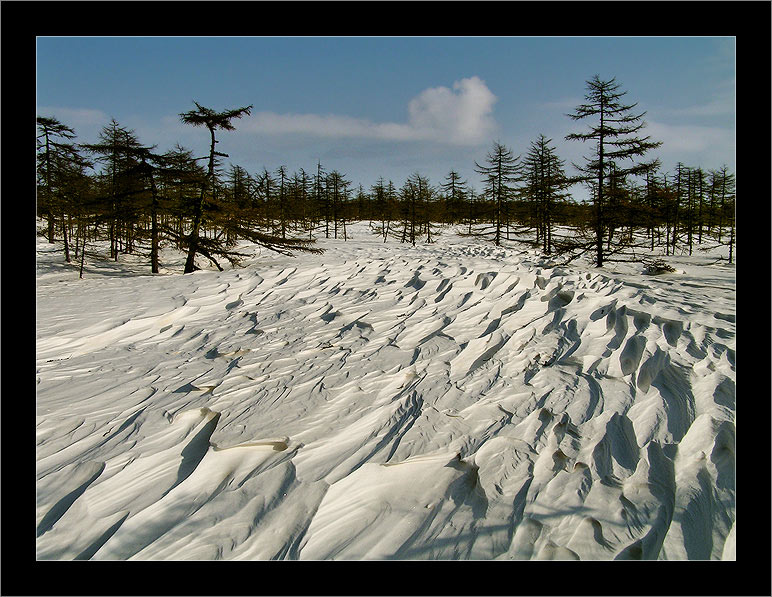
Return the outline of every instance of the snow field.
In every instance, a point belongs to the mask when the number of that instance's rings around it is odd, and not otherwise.
[[[246,268],[186,275],[78,275],[46,268],[48,257],[40,250],[37,301],[37,557],[41,559],[733,559],[735,551],[735,344],[734,269],[703,256],[677,258],[678,273],[647,277],[629,268],[559,267],[525,249],[495,247],[445,233],[432,245],[384,244],[358,223],[349,242],[320,239],[325,254],[290,258],[265,255]]]

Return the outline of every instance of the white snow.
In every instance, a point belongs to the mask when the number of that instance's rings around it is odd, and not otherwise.
[[[444,232],[433,245],[385,244],[361,223],[349,226],[350,240],[318,240],[325,253],[291,258],[264,252],[242,268],[181,275],[181,264],[167,251],[161,275],[150,276],[148,266],[123,255],[118,263],[89,259],[82,281],[75,265],[63,265],[58,246],[38,240],[37,301],[36,547],[38,559],[262,559],[735,559],[735,270],[712,251],[665,258],[678,272],[649,276],[641,264],[557,266],[522,246],[497,247]]]

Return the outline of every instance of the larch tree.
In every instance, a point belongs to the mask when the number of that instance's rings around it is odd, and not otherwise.
[[[436,194],[427,177],[415,172],[408,179],[407,183],[410,188],[410,194],[412,201],[412,215],[411,220],[414,227],[417,223],[419,231],[426,235],[426,243],[433,243],[433,237],[437,235],[436,225],[432,224],[433,208],[433,201]],[[412,236],[415,245],[415,231]]]
[[[380,226],[374,227],[371,221],[371,228],[383,237],[384,243],[388,235],[388,228],[387,223],[390,219],[388,211],[388,204],[386,190],[386,185],[383,177],[380,177],[372,187],[371,185],[370,194],[373,204],[373,214],[380,222]]]
[[[729,225],[729,238],[726,243],[729,248],[729,263],[733,263],[733,249],[735,241],[736,229],[735,218],[736,182],[736,178],[734,174],[730,173],[727,166],[723,165],[717,172],[718,178],[717,182],[719,198],[720,219],[719,224],[719,242],[721,242],[721,227]]]
[[[195,203],[199,201],[199,193],[206,174],[204,170],[194,157],[192,151],[177,144],[174,149],[167,151],[163,155],[165,165],[159,173],[159,181],[162,194],[165,198],[167,207],[167,220],[162,226],[171,238],[175,241],[177,249],[182,250],[184,236],[185,222],[193,217]]]
[[[276,170],[279,188],[278,188],[276,216],[279,219],[276,222],[276,229],[280,234],[282,239],[286,239],[286,235],[288,224],[288,201],[287,184],[288,176],[286,166],[282,165]]]
[[[329,224],[331,220],[331,209],[328,191],[326,187],[327,175],[320,161],[317,161],[317,166],[316,173],[313,177],[313,192],[314,202],[320,219],[324,220],[325,238],[329,238]]]
[[[344,175],[337,170],[333,170],[326,177],[325,187],[329,195],[334,238],[338,239],[338,232],[339,224],[342,226],[344,237],[346,241],[345,215],[344,206],[348,198],[348,194],[351,183]]]
[[[679,161],[676,165],[676,171],[674,175],[673,186],[673,226],[671,240],[672,254],[675,254],[679,237],[679,233],[682,228],[686,229],[686,225],[679,227],[682,220],[686,221],[688,217],[683,217],[686,209],[683,205],[683,200],[689,174],[689,168]]]
[[[556,205],[567,197],[566,189],[568,184],[564,169],[564,161],[557,156],[556,149],[549,144],[553,141],[542,134],[531,144],[528,152],[523,160],[523,186],[520,190],[533,205],[535,213],[536,242],[541,244],[543,251],[549,255],[553,249],[552,231]]]
[[[136,169],[145,182],[145,196],[148,197],[141,206],[143,214],[149,216],[150,222],[150,255],[151,273],[159,273],[159,252],[161,240],[162,195],[159,187],[160,179],[166,169],[173,169],[177,166],[175,160],[164,155],[153,153],[154,146],[149,148],[141,148],[137,153],[140,162]],[[169,203],[167,198],[163,203]]]
[[[93,164],[81,154],[81,147],[73,142],[76,137],[73,129],[63,124],[55,118],[37,117],[37,124],[40,130],[37,140],[38,149],[37,162],[38,211],[48,219],[47,234],[49,242],[54,242],[54,224],[58,221],[62,234],[64,256],[67,263],[71,262],[70,247],[72,243],[73,215],[77,216],[79,233],[84,230],[81,219],[83,215],[83,198],[91,185],[86,172]],[[76,241],[75,248],[77,257],[79,247]]]
[[[110,257],[117,262],[122,240],[125,250],[130,251],[132,240],[132,228],[137,215],[133,199],[145,187],[141,175],[136,168],[140,163],[139,154],[144,149],[133,131],[122,126],[113,118],[110,123],[101,129],[97,143],[80,145],[87,151],[95,156],[95,160],[103,165],[101,176],[104,206],[103,217],[107,222],[110,242]]]
[[[481,165],[475,162],[475,171],[483,176],[485,191],[491,202],[493,209],[492,220],[494,228],[493,235],[493,241],[496,246],[500,246],[505,215],[505,204],[514,192],[514,185],[519,176],[519,168],[518,161],[520,156],[515,157],[510,149],[496,141],[486,157],[486,165]]]
[[[626,104],[621,101],[626,92],[621,91],[616,79],[602,80],[596,74],[587,84],[586,103],[580,105],[568,116],[573,120],[590,120],[589,131],[581,133],[572,133],[566,136],[566,140],[595,141],[595,146],[583,165],[573,165],[581,174],[574,180],[586,182],[594,181],[596,191],[594,201],[594,242],[596,253],[596,266],[601,267],[606,260],[603,244],[607,223],[605,208],[606,195],[615,179],[623,179],[628,176],[643,174],[657,165],[657,160],[646,162],[636,160],[662,144],[637,135],[646,126],[642,119],[645,114],[632,112],[638,103]],[[621,166],[629,161],[627,168]]]
[[[235,249],[235,245],[238,239],[245,239],[275,252],[291,256],[295,250],[305,252],[320,253],[321,249],[312,247],[313,241],[309,240],[286,237],[256,231],[243,222],[232,224],[231,239],[223,238],[223,231],[210,237],[201,236],[203,219],[206,209],[217,210],[217,189],[216,170],[218,163],[217,157],[229,157],[224,153],[216,151],[217,142],[215,131],[220,130],[235,130],[232,120],[251,114],[251,106],[217,112],[194,101],[196,109],[179,115],[184,123],[207,128],[210,134],[210,149],[208,159],[207,173],[203,181],[198,198],[194,203],[190,235],[185,236],[184,243],[187,247],[187,256],[184,273],[195,272],[195,254],[203,255],[219,269],[223,270],[216,257],[226,258],[232,265],[237,265],[246,254]],[[266,203],[269,204],[271,193],[266,188]],[[271,180],[266,171],[265,184]]]
[[[188,249],[184,273],[192,273],[195,269],[195,255],[200,252],[215,263],[210,252],[201,246],[200,231],[205,204],[208,198],[214,204],[216,191],[215,170],[218,156],[227,157],[227,154],[216,151],[217,140],[216,135],[216,130],[235,130],[232,120],[251,114],[252,105],[244,107],[217,112],[194,101],[197,109],[179,114],[183,123],[207,128],[210,134],[210,148],[208,160],[207,176],[201,188],[199,200],[195,206],[191,231],[186,240]]]
[[[466,195],[468,191],[467,184],[462,178],[458,172],[451,170],[446,177],[444,182],[440,184],[440,189],[445,202],[445,222],[448,223],[460,220],[462,217],[463,206]]]
[[[76,138],[74,129],[62,123],[55,118],[38,116],[36,120],[39,131],[37,138],[37,169],[38,183],[37,206],[39,214],[47,217],[47,234],[49,243],[55,243],[55,229],[56,209],[54,203],[54,190],[56,177],[55,166],[56,157],[62,146],[62,141],[57,142],[57,138],[66,141]]]

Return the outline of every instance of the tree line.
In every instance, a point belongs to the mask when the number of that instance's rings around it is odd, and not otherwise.
[[[644,157],[662,144],[640,134],[645,125],[635,103],[626,103],[616,79],[601,80],[597,75],[587,82],[586,101],[567,117],[586,124],[586,130],[569,134],[566,139],[590,145],[583,164],[573,164],[575,173],[569,175],[551,140],[540,134],[520,156],[498,140],[475,170],[483,183],[479,193],[453,169],[438,185],[416,171],[399,185],[381,178],[369,188],[355,187],[345,174],[317,163],[313,169],[289,172],[286,167],[251,173],[239,165],[223,166],[227,154],[218,150],[217,131],[235,129],[235,121],[251,113],[252,105],[217,112],[194,101],[195,109],[179,114],[182,123],[208,130],[209,152],[200,158],[179,144],[164,153],[141,143],[136,134],[113,120],[102,128],[96,143],[76,143],[75,130],[51,116],[37,116],[37,213],[45,222],[43,233],[50,243],[62,241],[65,262],[79,261],[82,276],[87,247],[101,241],[109,245],[109,258],[117,261],[120,253],[146,256],[152,273],[159,273],[159,250],[167,242],[186,254],[184,273],[195,271],[197,255],[221,269],[223,259],[236,266],[246,255],[239,251],[239,241],[246,240],[283,254],[322,251],[313,244],[318,237],[348,239],[347,222],[368,220],[375,235],[405,243],[431,242],[446,226],[456,226],[464,234],[497,244],[514,240],[529,243],[548,255],[563,255],[568,261],[587,254],[599,266],[611,261],[635,258],[635,250],[662,248],[666,255],[689,252],[707,242],[728,245],[731,263],[735,238],[735,175],[725,166],[713,171],[678,163],[674,172],[663,172],[659,160]],[[575,184],[584,184],[591,192],[590,202],[574,201],[569,190]]]

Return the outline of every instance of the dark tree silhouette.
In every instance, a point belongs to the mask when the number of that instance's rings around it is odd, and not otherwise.
[[[662,143],[650,141],[650,137],[640,137],[635,135],[646,126],[642,119],[646,112],[636,114],[631,112],[637,104],[626,104],[619,101],[627,92],[619,91],[620,86],[615,79],[602,80],[596,74],[587,84],[586,103],[577,107],[574,113],[567,115],[573,120],[591,119],[590,130],[584,133],[573,133],[566,136],[566,140],[596,141],[592,155],[585,158],[586,165],[573,165],[582,174],[574,180],[587,182],[593,181],[595,185],[595,230],[596,266],[601,267],[606,259],[603,246],[604,233],[607,227],[607,215],[604,208],[607,192],[614,181],[632,175],[642,174],[656,167],[658,160],[635,163],[635,159],[640,157],[650,150],[659,147]],[[625,168],[619,165],[628,160],[632,163]]]
[[[457,222],[463,218],[463,205],[468,192],[467,184],[455,170],[451,170],[446,177],[444,182],[440,185],[440,189],[444,198],[445,206],[443,219],[445,223]]]
[[[96,162],[103,164],[101,175],[104,208],[103,217],[107,222],[110,241],[110,257],[117,262],[122,243],[125,252],[131,252],[133,247],[133,229],[139,215],[135,207],[135,196],[145,188],[142,174],[135,168],[140,164],[140,152],[146,149],[140,143],[134,131],[121,126],[115,119],[101,129],[98,143],[80,145],[95,157]]]
[[[215,147],[218,142],[215,135],[215,130],[236,130],[231,121],[251,113],[252,105],[249,106],[217,112],[194,101],[197,109],[179,114],[182,122],[194,126],[202,126],[208,128],[210,135],[210,146],[207,175],[205,182],[201,187],[200,198],[194,209],[192,229],[187,238],[188,253],[185,265],[184,273],[189,273],[195,270],[194,258],[197,252],[207,257],[216,264],[209,250],[201,246],[199,235],[204,208],[208,191],[211,195],[212,204],[216,201],[216,192],[215,169],[218,156],[227,157],[227,154],[216,151]]]
[[[56,178],[55,163],[63,147],[63,143],[55,141],[58,139],[71,140],[75,138],[75,133],[73,129],[54,118],[38,116],[36,120],[39,131],[37,138],[37,150],[38,200],[37,205],[39,214],[47,218],[48,243],[55,243],[55,227],[56,209],[54,204],[55,182]]]
[[[566,198],[565,190],[569,184],[564,171],[564,162],[557,157],[556,149],[550,145],[552,140],[547,138],[542,134],[531,145],[529,151],[523,159],[523,181],[524,185],[521,191],[532,204],[535,212],[536,242],[541,243],[544,253],[549,254],[554,250],[552,234],[556,204]]]
[[[65,262],[71,262],[70,248],[73,215],[82,213],[82,201],[90,182],[86,174],[86,169],[92,166],[91,162],[82,156],[78,145],[70,141],[76,138],[74,130],[54,118],[37,117],[37,124],[40,130],[37,140],[38,211],[48,219],[47,232],[49,242],[54,242],[54,223],[58,220],[62,234]],[[77,226],[82,229],[80,221]]]
[[[475,170],[483,176],[486,194],[492,203],[493,209],[492,220],[494,228],[493,235],[493,241],[498,247],[501,243],[502,231],[506,214],[505,205],[514,192],[514,184],[517,180],[519,175],[518,161],[520,156],[513,156],[512,151],[499,142],[495,142],[492,149],[486,156],[486,165],[481,165],[475,162]]]

